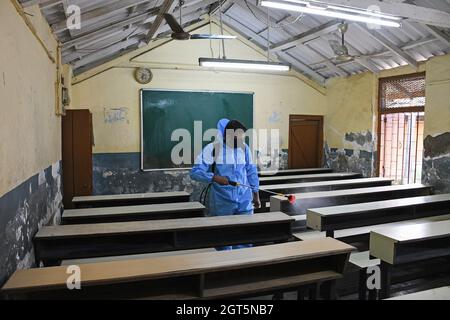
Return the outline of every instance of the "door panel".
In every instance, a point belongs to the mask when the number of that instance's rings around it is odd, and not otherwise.
[[[64,204],[65,208],[72,208],[72,198],[76,196],[85,196],[92,195],[92,144],[93,140],[92,119],[92,114],[87,110],[67,110],[67,114],[63,117],[62,124],[63,175],[64,197]]]
[[[289,169],[313,168],[322,167],[323,133],[323,116],[312,116],[290,115],[289,140]]]

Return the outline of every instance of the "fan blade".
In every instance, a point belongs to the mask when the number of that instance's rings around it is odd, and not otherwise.
[[[175,18],[175,17],[170,14],[164,14],[164,17],[171,29],[174,33],[185,33],[185,32]]]
[[[170,36],[159,36],[154,38],[154,40],[167,39],[171,39],[173,38],[169,35]]]
[[[338,41],[334,40],[329,40],[329,43],[333,51],[336,55],[340,55],[342,54],[341,45]]]
[[[192,34],[191,37],[192,40],[201,40],[205,39],[214,40],[222,40],[220,39],[226,40],[230,39],[234,39],[238,38],[235,36],[223,35],[205,34],[204,34]]]

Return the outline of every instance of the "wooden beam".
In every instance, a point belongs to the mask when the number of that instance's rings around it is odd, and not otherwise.
[[[157,36],[158,32],[159,29],[164,21],[164,14],[174,9],[175,4],[174,0],[164,0],[164,2],[160,7],[159,12],[148,33],[145,39],[145,40],[147,44]]]
[[[80,60],[76,61],[77,62],[72,63],[74,69],[76,69],[100,59],[105,56],[108,56],[116,52],[138,43],[141,40],[137,38],[130,38],[130,39],[122,41],[87,55]]]
[[[303,43],[309,41],[308,39],[312,40],[321,36],[318,33],[316,37],[311,38],[307,36],[305,38],[306,41],[299,40],[301,41],[295,41],[292,47],[296,47],[303,46],[307,49],[314,52],[317,55],[323,59],[326,59],[326,63],[330,68],[332,70],[338,75],[343,76],[347,76],[349,75],[346,71],[341,68],[337,67],[334,63],[321,54],[321,53],[305,44]],[[259,7],[257,7],[250,3],[247,4],[252,7],[253,11],[260,14],[262,19],[264,16],[267,20],[267,14],[262,11]],[[270,22],[277,25],[288,18],[292,17],[289,13],[280,20],[276,22],[274,18],[270,18]],[[256,34],[260,35],[268,30],[267,26],[261,31]],[[289,30],[283,27],[280,28],[289,34]],[[272,50],[276,44],[271,46]],[[318,80],[322,82],[322,78],[318,78],[321,80]],[[337,28],[337,23],[334,27]],[[288,59],[292,59],[289,56]],[[294,36],[290,39],[295,38]],[[308,68],[311,70],[313,68]],[[302,65],[306,66],[305,64]],[[298,61],[298,59],[295,60]],[[316,75],[313,76],[316,77]],[[279,50],[274,50],[277,51]]]
[[[300,69],[307,73],[308,74],[322,85],[324,85],[326,80],[326,78],[305,64],[292,55],[287,52],[281,51],[276,53],[281,59],[294,65],[300,66]]]
[[[124,0],[117,3],[114,3],[110,5],[106,5],[102,7],[89,11],[85,12],[81,14],[81,20],[82,26],[92,25],[91,24],[96,21],[106,20],[105,15],[111,16],[117,13],[144,3],[147,3],[151,0]],[[67,20],[65,19],[52,25],[52,28],[55,33],[60,33],[67,30]]]
[[[285,58],[290,60],[288,61],[295,61],[297,65],[301,65],[303,70],[307,71],[313,78],[317,80],[322,84],[324,83],[325,79],[324,77],[316,72],[312,73],[313,69],[297,59],[293,59],[292,55],[285,56],[287,55],[277,55],[282,61]],[[255,6],[251,3],[247,3],[252,9],[255,14],[259,14],[261,17],[267,19],[267,13],[263,12],[260,7]],[[335,66],[331,61],[328,61],[328,65],[339,75],[344,76],[348,76],[348,73],[344,70]],[[262,39],[266,39],[260,35],[265,32],[269,29],[266,27],[261,31],[257,33],[252,32],[257,35]],[[315,50],[309,47],[305,46],[308,49],[314,52],[321,57],[326,58]],[[270,23],[278,25],[280,21],[276,21],[276,20],[270,17]],[[283,21],[291,16],[289,14],[280,20]],[[289,31],[282,27],[283,30],[288,33]],[[275,45],[271,45],[271,50]],[[275,50],[275,54],[277,54],[277,50]],[[242,8],[247,9],[246,6]],[[267,42],[267,39],[264,41]]]
[[[130,24],[137,23],[141,21],[146,19],[155,17],[156,15],[153,9],[151,10],[137,15],[118,22],[103,28],[98,29],[71,39],[63,43],[64,48],[71,46],[77,43],[77,42],[86,40],[92,37],[98,36],[102,34],[110,32],[119,28],[122,28]]]
[[[115,67],[122,66],[126,66],[131,64],[133,59],[137,57],[153,50],[171,41],[171,39],[157,39],[147,46],[139,48],[127,53],[109,60],[105,60],[103,64],[97,66],[91,69],[83,70],[74,76],[72,83],[74,85],[89,79],[97,75],[102,73]],[[186,32],[192,32],[207,25],[210,22],[200,21],[186,28]]]
[[[418,62],[408,54],[395,44],[393,43],[378,32],[374,30],[369,29],[365,26],[361,24],[355,23],[353,25],[364,32],[368,35],[369,35],[375,40],[384,46],[390,51],[397,55],[400,58],[406,62],[411,66],[416,69],[418,68]]]
[[[320,86],[324,86],[325,79],[324,77],[307,66],[300,61],[292,59],[288,54],[282,54],[279,58],[284,61],[294,64],[292,65],[297,68],[299,72],[306,74],[317,82]],[[243,34],[231,26],[235,24],[239,25],[239,30],[245,30],[245,34],[250,34],[253,39],[262,43],[267,42],[267,39],[257,34],[252,30],[243,24],[242,22],[238,21],[226,14],[223,14],[222,18],[224,23],[230,28],[234,30],[239,34]],[[262,50],[266,51],[267,49],[260,45],[261,44],[256,43],[257,46]],[[276,56],[271,56],[274,58]]]
[[[429,37],[412,42],[406,45],[401,47],[402,50],[408,50],[414,48],[418,46],[427,44],[431,42],[435,42],[439,40],[431,36],[429,36]],[[379,52],[365,55],[362,58],[370,59],[376,58],[383,55],[392,54],[389,50],[384,50]],[[353,61],[349,61],[351,62],[345,62],[339,63],[336,65],[340,66],[344,66],[355,62]],[[321,61],[316,63],[312,64],[312,66],[325,63],[325,61]],[[323,70],[328,68],[326,66],[318,69],[316,70]],[[358,59],[359,61],[361,58]]]
[[[383,13],[405,18],[423,24],[436,26],[446,28],[450,28],[450,13],[445,12],[435,9],[423,7],[407,3],[402,3],[395,0],[373,1],[375,0],[321,0],[321,1],[337,5],[341,5],[359,8],[364,10],[372,6],[378,6]]]
[[[328,22],[317,27],[311,29],[301,34],[276,44],[271,47],[271,50],[276,51],[280,51],[288,49],[293,47],[298,44],[302,44],[330,33],[337,30],[337,26],[342,22],[337,20],[333,20]]]
[[[370,71],[376,74],[379,73],[379,68],[372,62],[367,58],[364,57],[351,62],[356,63],[360,65],[369,71]],[[346,44],[350,51],[350,53],[353,53],[357,55],[362,55],[362,53],[348,42]],[[336,40],[340,42],[341,38],[335,33],[330,33],[331,36]],[[315,17],[311,16],[310,18],[318,23],[319,22]]]
[[[431,25],[422,25],[425,29],[437,39],[441,41],[443,43],[448,46],[450,46],[450,36],[442,31],[436,27]]]

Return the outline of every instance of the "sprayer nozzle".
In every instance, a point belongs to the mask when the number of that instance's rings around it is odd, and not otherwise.
[[[289,195],[287,198],[290,203],[294,205],[296,202],[296,197],[293,195]]]

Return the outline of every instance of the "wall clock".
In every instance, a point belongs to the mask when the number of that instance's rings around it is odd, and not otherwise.
[[[153,77],[153,75],[150,69],[146,68],[137,68],[135,72],[135,80],[141,84],[147,84],[151,82]]]

